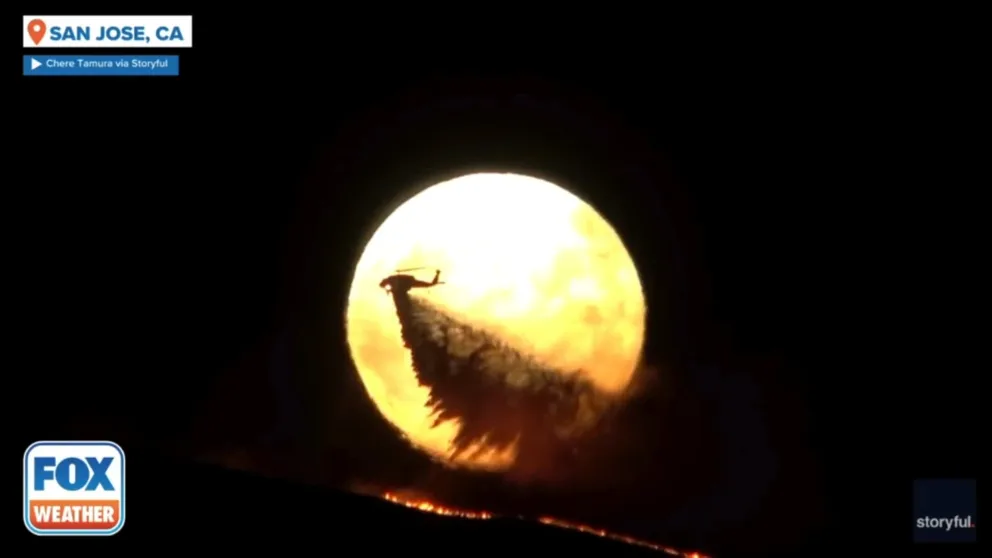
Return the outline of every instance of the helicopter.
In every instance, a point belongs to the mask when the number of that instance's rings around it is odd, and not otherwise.
[[[431,282],[419,280],[406,272],[411,272],[427,268],[424,267],[416,267],[396,270],[396,274],[387,277],[378,284],[386,293],[395,292],[406,292],[414,288],[429,288],[446,283],[439,281],[441,270],[435,268],[435,274]]]

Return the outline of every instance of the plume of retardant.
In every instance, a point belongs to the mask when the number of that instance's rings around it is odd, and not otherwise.
[[[429,402],[438,423],[451,420],[461,425],[453,447],[455,455],[469,451],[503,450],[515,444],[518,451],[517,464],[541,463],[554,451],[568,451],[568,447],[591,429],[615,402],[613,397],[597,389],[579,370],[565,371],[552,368],[510,346],[490,333],[451,316],[425,299],[402,289],[396,289],[391,292],[401,326],[402,336],[419,383],[430,390]]]

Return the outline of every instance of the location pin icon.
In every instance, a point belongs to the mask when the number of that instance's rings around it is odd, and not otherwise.
[[[28,33],[35,45],[38,45],[44,37],[47,29],[46,25],[42,19],[34,19],[29,22],[27,27]]]

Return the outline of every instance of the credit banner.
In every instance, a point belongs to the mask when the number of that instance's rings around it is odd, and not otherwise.
[[[24,55],[24,76],[179,76],[179,55],[96,55],[74,54],[72,55]]]

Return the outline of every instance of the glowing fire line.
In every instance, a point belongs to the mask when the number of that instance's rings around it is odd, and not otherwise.
[[[451,508],[440,506],[424,500],[415,500],[403,498],[388,492],[383,494],[383,498],[388,501],[394,503],[410,508],[445,516],[458,517],[468,519],[490,519],[494,516],[487,512],[476,512]]]
[[[708,558],[698,553],[687,553],[623,535],[612,533],[605,530],[568,522],[549,517],[539,517],[538,522],[560,528],[572,530],[653,550],[684,558]],[[387,501],[413,509],[444,516],[478,520],[492,519],[497,516],[489,512],[464,510],[442,506],[425,500],[406,498],[387,492],[381,495]]]

